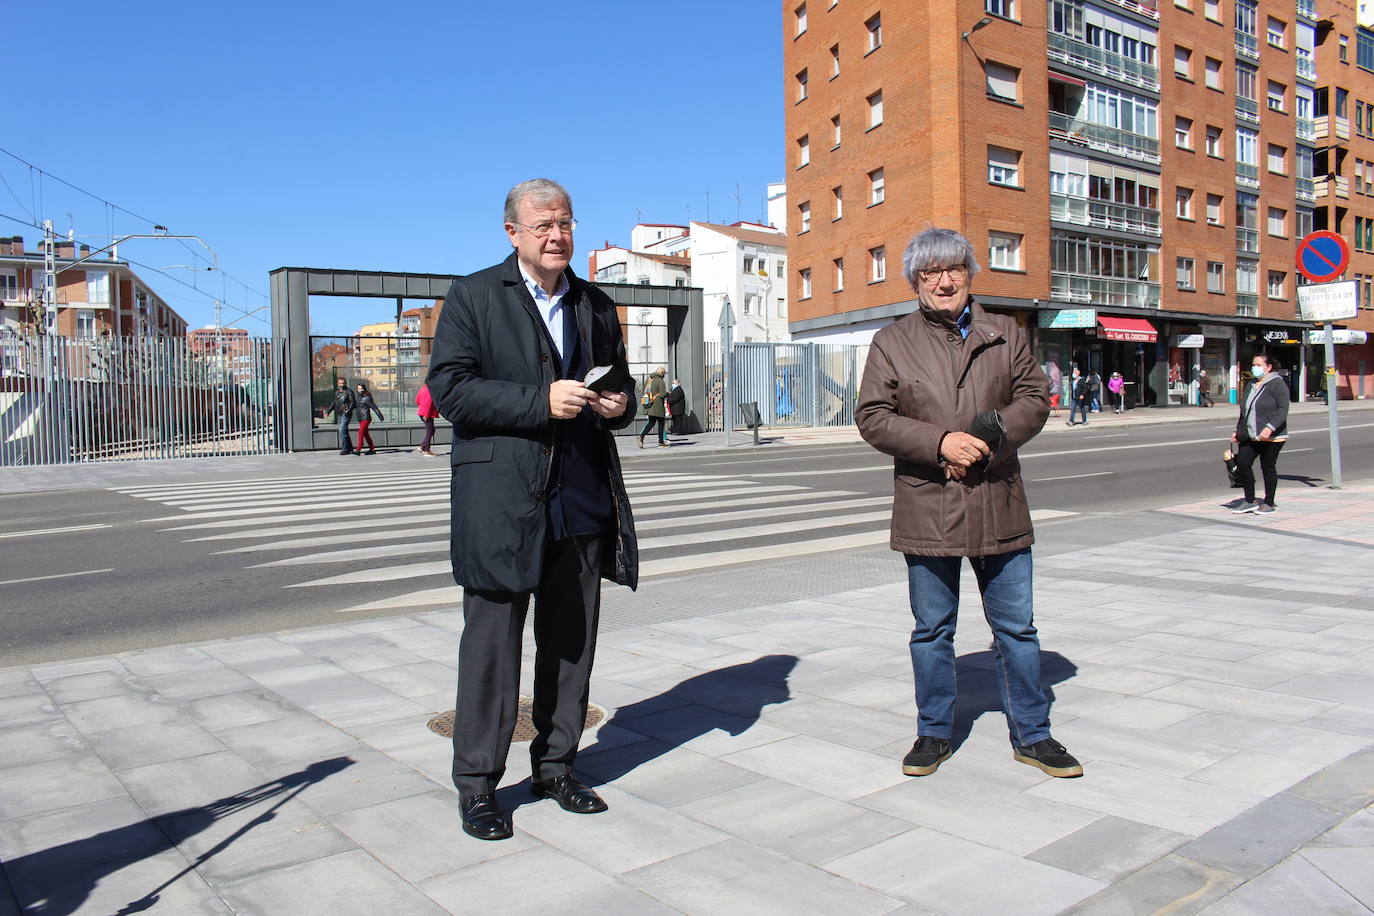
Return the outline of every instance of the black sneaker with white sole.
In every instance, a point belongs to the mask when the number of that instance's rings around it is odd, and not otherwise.
[[[952,752],[950,740],[921,735],[916,741],[911,750],[903,759],[902,773],[909,776],[923,776],[932,774],[937,770],[940,764],[951,756]]]
[[[1240,500],[1237,504],[1231,507],[1231,512],[1237,514],[1244,514],[1256,512],[1259,505],[1258,501],[1248,500]]]
[[[1014,759],[1018,761],[1037,768],[1051,776],[1063,778],[1083,776],[1083,769],[1079,761],[1070,754],[1064,746],[1050,737],[1027,747],[1014,746]]]

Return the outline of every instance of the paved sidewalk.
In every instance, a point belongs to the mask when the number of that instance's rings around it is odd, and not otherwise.
[[[1279,517],[1239,520],[1209,503],[1138,515],[1149,535],[1112,542],[1086,521],[1041,531],[1042,542],[1080,537],[1085,548],[1044,552],[1037,565],[1038,612],[1056,733],[1086,764],[1083,779],[1058,781],[1012,761],[972,582],[965,578],[966,621],[959,638],[961,747],[934,777],[904,778],[898,762],[914,737],[911,675],[904,648],[911,620],[899,574],[861,590],[603,632],[591,694],[610,719],[587,736],[578,770],[600,786],[612,809],[602,816],[576,817],[528,794],[526,747],[514,747],[503,800],[514,809],[515,840],[485,844],[462,835],[448,778],[449,744],[425,727],[434,713],[451,708],[459,615],[447,610],[0,671],[0,913],[107,914],[119,912],[288,914],[652,912],[721,913],[1365,913],[1374,899],[1374,551],[1340,524],[1374,510],[1374,486],[1306,494],[1286,489]]]

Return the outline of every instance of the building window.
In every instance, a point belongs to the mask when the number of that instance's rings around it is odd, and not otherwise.
[[[800,299],[809,299],[812,295],[812,289],[811,270],[809,268],[799,270]]]
[[[799,217],[799,233],[805,233],[811,230],[811,208],[809,202],[803,202],[798,205]]]
[[[754,272],[755,259],[752,257],[743,257],[743,274],[753,274]]]
[[[1207,88],[1219,91],[1222,91],[1221,78],[1222,62],[1218,60],[1208,57],[1205,60],[1205,84]]]
[[[1246,128],[1236,127],[1235,134],[1236,149],[1235,156],[1237,163],[1254,166],[1259,166],[1258,151],[1259,136],[1257,132]]]
[[[1184,149],[1192,149],[1192,138],[1191,133],[1193,125],[1193,120],[1180,116],[1176,116],[1175,121],[1175,143],[1177,148]]]
[[[1311,233],[1314,227],[1314,214],[1311,208],[1297,207],[1294,214],[1295,222],[1294,231],[1295,237],[1301,238]]]
[[[843,216],[843,190],[842,186],[832,187],[832,206],[833,212],[832,221],[841,219]]]
[[[1181,219],[1192,219],[1192,202],[1193,192],[1190,188],[1177,187],[1176,192],[1176,216]]]
[[[1348,48],[1349,38],[1345,35],[1339,36],[1338,50],[1339,62],[1348,64]]]
[[[1008,19],[1015,19],[1015,7],[1014,0],[985,0],[985,11]]]
[[[808,71],[804,68],[795,75],[796,89],[796,102],[799,102],[807,98],[808,84]]]
[[[1277,237],[1286,237],[1286,223],[1287,211],[1281,208],[1270,206],[1268,209],[1268,234]]]
[[[1287,298],[1286,285],[1286,272],[1270,270],[1268,273],[1267,292],[1268,298],[1282,300]]]
[[[1220,0],[1205,0],[1204,6],[1204,10],[1206,18],[1214,22],[1221,23]]]
[[[1191,50],[1182,46],[1175,45],[1174,54],[1174,71],[1176,76],[1186,79],[1191,79]]]
[[[1216,158],[1223,158],[1222,137],[1222,128],[1208,125],[1206,129],[1206,155]]]
[[[1267,163],[1268,171],[1272,173],[1281,175],[1286,174],[1286,148],[1272,143],[1267,145]]]
[[[1258,267],[1257,262],[1240,259],[1237,263],[1236,272],[1236,295],[1258,296]]]
[[[881,14],[876,14],[865,22],[865,27],[867,34],[867,53],[870,53],[880,47],[882,43],[882,35]]]
[[[92,338],[96,336],[95,312],[88,310],[78,310],[76,313],[76,325],[75,332],[77,337],[86,338]]]
[[[745,294],[743,298],[742,311],[744,315],[750,315],[754,313],[753,301],[755,298],[755,294]]]
[[[1208,224],[1218,226],[1223,225],[1222,216],[1223,199],[1221,195],[1209,193],[1206,198],[1206,217]]]
[[[794,9],[795,25],[795,36],[799,36],[803,34],[807,31],[807,5],[804,3]]]
[[[776,316],[779,318],[787,318],[786,298],[782,297],[778,297],[776,301]]]
[[[109,274],[104,272],[96,272],[88,271],[86,275],[87,287],[87,302],[95,304],[108,304],[110,300],[110,289]]]
[[[881,204],[885,198],[885,193],[884,170],[880,168],[868,173],[870,185],[870,206]]]
[[[867,101],[869,113],[869,130],[879,125],[883,122],[883,95],[881,90],[880,90],[867,97]]]
[[[831,46],[830,51],[832,62],[832,74],[831,79],[838,77],[840,73],[840,53],[839,44]]]
[[[1195,263],[1193,258],[1179,257],[1176,260],[1176,284],[1178,289],[1185,290],[1195,290]]]
[[[844,290],[844,262],[843,258],[837,258],[833,260],[834,278],[834,291],[838,292]]]
[[[0,270],[0,300],[7,301],[13,301],[19,299],[18,275],[16,271],[8,270]]]
[[[1286,85],[1272,80],[1267,81],[1267,106],[1269,110],[1282,113],[1286,111]]]
[[[989,232],[989,265],[991,269],[1018,270],[1022,267],[1020,255],[1022,236],[1013,234]]]
[[[885,280],[886,272],[886,262],[885,247],[880,246],[869,250],[870,274],[870,282],[881,282]]]
[[[1020,71],[1016,68],[991,61],[987,61],[984,66],[986,78],[986,92],[989,97],[999,101],[1014,102],[1018,101],[1018,83]]]
[[[833,143],[832,148],[838,148],[841,144],[841,118],[838,114],[831,118],[833,133]]]
[[[808,165],[810,160],[809,147],[809,136],[803,136],[797,140],[798,154],[798,168]]]
[[[1021,155],[1019,151],[993,146],[988,146],[988,182],[995,184],[1016,187],[1020,186],[1019,177],[1019,168]]]
[[[1273,47],[1283,49],[1286,47],[1286,23],[1271,16],[1267,20],[1267,27],[1266,32],[1268,44]]]
[[[1225,292],[1224,271],[1224,263],[1220,262],[1209,261],[1207,264],[1207,289],[1209,293],[1216,293],[1220,294]]]

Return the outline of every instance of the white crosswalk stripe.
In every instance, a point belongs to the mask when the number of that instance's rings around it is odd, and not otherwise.
[[[241,558],[245,569],[301,570],[305,575],[282,586],[330,595],[330,586],[346,586],[338,592],[341,613],[456,604],[462,591],[453,585],[447,552],[449,468],[435,467],[378,477],[367,473],[112,488],[118,492],[162,505],[178,513],[147,520],[162,532],[188,543],[203,543],[212,554]],[[642,578],[887,544],[890,498],[842,489],[813,489],[800,483],[688,472],[660,473],[650,469],[633,469],[624,474],[638,526]],[[373,585],[381,596],[403,581],[411,589],[358,604],[357,587]],[[1073,514],[1041,509],[1031,514],[1039,520]]]

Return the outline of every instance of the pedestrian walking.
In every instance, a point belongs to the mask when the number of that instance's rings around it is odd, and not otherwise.
[[[1091,412],[1096,413],[1101,412],[1101,393],[1103,389],[1102,381],[1099,373],[1095,370],[1089,373]]]
[[[1082,775],[1081,764],[1050,735],[1049,700],[1040,682],[1040,647],[1033,619],[1032,562],[1033,527],[1022,483],[1017,451],[1039,433],[1048,417],[1048,382],[1015,320],[985,311],[970,295],[971,277],[979,270],[970,241],[951,229],[930,228],[915,236],[904,253],[903,272],[919,300],[919,309],[875,334],[864,371],[856,422],[863,438],[880,451],[893,456],[895,474],[890,546],[904,555],[915,626],[909,642],[918,715],[917,740],[902,762],[903,774],[929,776],[951,755],[956,699],[955,639],[962,561],[967,556],[974,571],[994,640],[995,672],[1016,760],[1058,777]]]
[[[347,455],[353,452],[350,434],[349,425],[356,406],[356,398],[353,390],[349,388],[346,378],[338,377],[333,400],[330,410],[336,417],[338,428],[339,450],[341,455]]]
[[[1214,402],[1213,397],[1209,390],[1209,381],[1206,370],[1199,366],[1196,374],[1198,382],[1198,392],[1199,406],[1210,408],[1214,406]]]
[[[429,390],[428,385],[422,385],[416,394],[415,401],[418,415],[424,426],[425,432],[419,447],[420,455],[427,457],[436,457],[436,453],[431,450],[433,438],[435,434],[435,420],[439,414]]]
[[[1107,383],[1107,388],[1110,394],[1113,407],[1115,413],[1119,414],[1123,413],[1124,407],[1124,378],[1119,371],[1113,371]]]
[[[1071,427],[1075,425],[1088,425],[1088,411],[1091,394],[1091,384],[1087,376],[1083,375],[1078,368],[1074,366],[1072,373],[1070,392],[1070,417],[1066,424]],[[1076,424],[1073,418],[1081,412],[1082,420]]]
[[[1236,514],[1253,513],[1267,515],[1276,511],[1277,469],[1278,455],[1287,439],[1287,420],[1289,405],[1289,390],[1279,373],[1280,366],[1276,358],[1266,354],[1259,354],[1253,357],[1251,371],[1253,381],[1242,402],[1236,429],[1230,441],[1238,446],[1235,453],[1243,496],[1227,505]],[[1264,501],[1255,501],[1255,476],[1252,467],[1257,458],[1260,463],[1265,493]]]
[[[357,384],[356,406],[355,410],[359,415],[359,424],[357,436],[357,445],[355,454],[359,456],[363,454],[363,446],[366,441],[368,455],[376,455],[376,450],[369,432],[372,414],[376,414],[377,418],[385,422],[386,418],[377,406],[370,391],[365,384],[361,382]]]
[[[667,447],[665,424],[666,411],[665,404],[666,387],[664,380],[666,373],[666,367],[660,367],[653,372],[645,385],[643,399],[645,407],[646,423],[636,438],[640,449],[645,446],[645,439],[651,429],[656,429],[659,447]]]
[[[607,809],[599,794],[577,781],[572,768],[584,726],[599,614],[601,577],[636,588],[638,559],[634,528],[612,431],[634,422],[633,390],[615,302],[569,270],[575,224],[570,196],[556,181],[537,179],[516,185],[506,197],[504,229],[514,251],[502,263],[455,280],[447,294],[436,331],[427,385],[442,415],[453,424],[450,550],[454,579],[463,589],[464,626],[459,649],[452,778],[459,795],[462,829],[478,839],[499,840],[512,836],[511,822],[494,794],[504,772],[517,713],[524,624],[532,597],[534,602],[533,739],[529,747],[535,797],[552,798],[566,811],[590,815]],[[598,394],[581,383],[593,367],[613,366],[627,379],[622,389]]]
[[[687,405],[685,392],[678,379],[673,379],[670,389],[665,397],[665,405],[671,417],[670,426],[671,435],[678,436],[685,435],[686,426],[684,421],[687,414]]]

